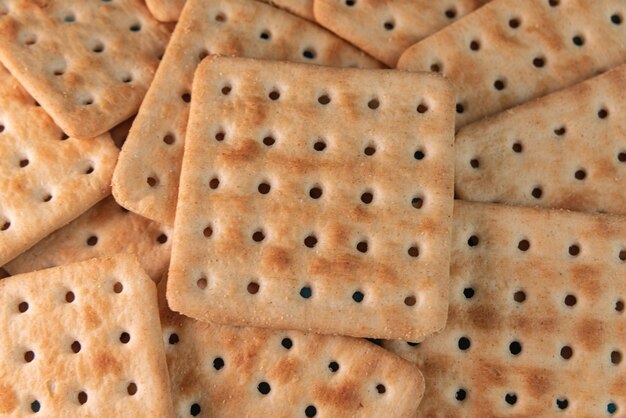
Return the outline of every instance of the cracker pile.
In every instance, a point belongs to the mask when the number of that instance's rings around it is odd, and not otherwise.
[[[626,4],[621,0],[103,0],[0,0],[0,416],[127,417],[626,417]]]

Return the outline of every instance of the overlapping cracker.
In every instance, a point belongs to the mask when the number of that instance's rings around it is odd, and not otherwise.
[[[147,90],[169,38],[169,30],[153,19],[141,0],[90,1],[52,0],[1,0],[0,5],[0,60],[68,135],[80,138],[92,138],[107,131],[136,112]]]
[[[200,61],[209,54],[237,55],[282,60],[303,61],[317,64],[339,66],[378,66],[377,62],[344,41],[311,23],[271,6],[252,0],[192,0],[187,3],[181,20],[178,24],[159,70],[135,121],[121,155],[114,175],[113,194],[121,205],[144,216],[164,224],[173,224],[189,108],[190,95],[194,72]]]
[[[186,0],[146,0],[146,5],[150,12],[157,20],[165,22],[174,22],[178,20],[181,12],[185,4]]]
[[[416,362],[426,377],[426,391],[418,416],[473,417],[498,416],[542,417],[566,415],[580,417],[622,416],[626,408],[626,320],[624,306],[626,299],[626,218],[622,217],[455,201],[449,316],[445,331],[418,344],[398,342],[386,344],[397,353]]]
[[[196,74],[177,212],[168,295],[171,308],[189,316],[219,323],[311,331],[364,337],[417,338],[442,328],[446,319],[449,244],[452,206],[453,160],[453,94],[444,78],[429,74],[376,70],[343,69],[250,59],[213,57],[200,65]]]
[[[8,416],[41,416],[64,417],[87,416],[136,416],[171,417],[171,397],[157,304],[156,287],[132,256],[119,256],[111,258],[98,259],[11,277],[0,281],[0,414]]]
[[[626,88],[626,64],[585,82],[465,127],[457,135],[456,193],[459,198],[467,200],[494,201],[525,205],[535,205],[585,211],[597,211],[626,214],[626,140],[626,104],[623,99]]]
[[[159,286],[162,291],[161,317],[175,413],[178,417],[200,416],[225,417],[264,416],[289,417],[333,417],[348,416],[371,417],[391,416],[396,417],[414,417],[424,391],[423,377],[416,366],[367,341],[346,337],[311,334],[294,331],[277,331],[254,328],[240,328],[200,322],[174,313],[165,304],[164,279]]]
[[[461,126],[582,81],[626,61],[626,26],[622,22],[625,11],[622,0],[600,0],[596,1],[578,0],[495,0],[405,51],[398,62],[399,69],[439,71],[454,83],[457,91],[457,128]]]
[[[451,1],[413,0],[393,0],[389,1],[371,0],[315,0],[314,5],[315,19],[322,25],[389,66],[394,68],[402,52],[412,45],[479,7],[490,0],[455,0]]]
[[[314,0],[260,0],[269,3],[277,7],[282,8],[296,15],[311,21],[315,21],[314,10]]]
[[[89,140],[70,139],[56,126],[50,118],[22,88],[6,69],[0,65],[0,265],[4,264],[23,252],[48,235],[77,217],[109,193],[111,177],[118,153],[108,134]]]
[[[158,281],[167,268],[171,249],[171,228],[153,222],[122,208],[111,197],[102,201],[70,224],[47,237],[32,248],[3,267],[13,275],[71,263],[97,257],[111,256],[120,252],[135,254],[146,272],[153,280]]]

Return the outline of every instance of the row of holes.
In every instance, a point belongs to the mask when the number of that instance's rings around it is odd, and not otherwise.
[[[87,238],[86,243],[89,246],[96,246],[98,242],[98,238],[96,235],[92,235]],[[168,238],[166,234],[162,233],[156,239],[156,241],[160,244],[165,244],[168,240]]]
[[[18,313],[24,314],[29,310],[30,306],[27,301],[23,301],[17,304],[17,309]],[[115,294],[119,294],[123,292],[124,287],[121,282],[117,282],[113,284],[111,289]],[[76,298],[75,294],[71,291],[67,291],[65,294],[64,299],[66,303],[73,303]]]
[[[265,381],[261,381],[257,386],[257,390],[263,395],[268,395],[271,391],[271,385]],[[213,367],[216,371],[222,370],[226,365],[226,364],[223,358],[218,356],[214,358],[212,363]],[[281,340],[281,346],[287,350],[291,350],[294,344],[292,338],[286,337]],[[331,373],[337,373],[340,369],[340,364],[336,361],[332,360],[327,366]],[[180,343],[180,338],[177,333],[171,333],[168,338],[168,342],[171,346]],[[190,414],[195,417],[201,413],[201,406],[197,403],[193,403],[190,408]],[[305,414],[308,418],[316,415],[317,411],[316,407],[313,405],[309,405],[305,410]],[[378,383],[375,387],[377,393],[382,394],[386,393],[387,388],[384,384]]]
[[[247,293],[254,295],[260,292],[261,287],[259,283],[255,281],[250,281],[246,287]],[[299,295],[304,299],[309,299],[313,297],[313,289],[309,286],[302,286],[299,291]],[[353,292],[352,297],[353,302],[359,303],[363,302],[365,298],[365,294],[360,290]],[[417,301],[415,296],[411,295],[404,298],[404,305],[411,307],[416,305]],[[196,282],[196,286],[200,289],[207,289],[208,281],[206,277],[201,277]]]
[[[444,15],[449,19],[453,19],[457,17],[457,12],[454,7],[450,7],[444,11]],[[395,22],[392,20],[387,20],[383,25],[384,29],[391,32],[395,27]],[[350,8],[354,7],[357,3],[358,0],[345,0],[345,5]]]
[[[568,254],[573,257],[579,256],[581,252],[580,244],[571,244],[568,248]],[[517,247],[520,251],[525,252],[529,250],[531,246],[529,239],[523,239],[518,242]],[[471,235],[467,241],[467,245],[471,247],[475,247],[479,245],[481,239],[476,235]],[[622,262],[626,261],[626,249],[621,249],[617,255],[617,258]]]
[[[63,132],[62,131],[59,139],[62,141],[64,141],[68,139],[69,137],[68,135]],[[6,128],[6,126],[2,123],[0,123],[0,134],[4,132]],[[38,102],[34,102],[35,106],[40,107],[39,103]]]
[[[525,302],[527,298],[526,294],[523,290],[519,290],[513,293],[513,300],[518,303],[521,304]],[[563,302],[566,306],[571,307],[575,306],[577,303],[577,297],[573,294],[569,293],[564,297]],[[463,289],[463,294],[466,299],[471,299],[475,296],[476,292],[473,287],[467,287]],[[615,302],[614,309],[618,314],[624,312],[625,303],[622,299],[619,299]]]
[[[128,395],[133,396],[137,393],[138,387],[136,383],[130,382],[127,386],[126,390]],[[84,405],[88,400],[88,394],[84,391],[80,391],[77,395],[77,400],[80,405]],[[41,402],[38,400],[34,400],[30,405],[32,412],[36,413],[41,410]]]

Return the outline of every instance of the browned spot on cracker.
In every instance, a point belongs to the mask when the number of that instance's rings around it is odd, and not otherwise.
[[[552,390],[553,382],[550,376],[553,372],[543,369],[534,369],[524,369],[526,373],[523,373],[522,379],[529,394],[534,398],[539,398],[546,393]]]
[[[270,246],[265,249],[262,254],[261,265],[263,270],[283,272],[289,268],[291,262],[288,251],[280,247]]]
[[[347,408],[347,404],[353,407],[357,407],[360,400],[359,398],[357,388],[361,385],[351,380],[347,380],[336,386],[332,386],[328,385],[315,388],[313,394],[314,399],[319,399],[320,404],[337,405],[341,405]]]
[[[599,269],[590,265],[575,265],[569,270],[572,277],[572,281],[576,287],[582,291],[581,295],[591,300],[596,300],[602,289],[600,282],[596,277],[601,277],[601,273]]]
[[[501,319],[498,312],[493,306],[487,305],[479,305],[469,309],[467,312],[467,318],[471,323],[475,327],[481,330],[495,329],[499,328]]]
[[[603,347],[598,342],[602,340],[605,331],[603,323],[600,320],[591,318],[580,318],[578,321],[575,332],[579,342],[585,349],[595,352],[601,349]]]
[[[111,354],[107,352],[102,351],[94,356],[93,363],[93,370],[95,375],[99,378],[103,377],[110,374],[115,376],[119,376],[122,370],[122,366],[120,362]]]
[[[278,383],[280,384],[284,384],[294,380],[294,379],[298,377],[299,367],[300,366],[298,362],[295,358],[291,358],[282,358],[274,367],[272,375],[270,377]]]
[[[11,386],[0,384],[0,413],[9,413],[15,410],[17,406],[18,402],[17,397]]]
[[[94,308],[89,305],[84,306],[82,314],[87,331],[88,330],[92,330],[96,328],[101,324],[101,320],[97,312]]]

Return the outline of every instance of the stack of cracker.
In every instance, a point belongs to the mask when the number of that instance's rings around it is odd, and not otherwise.
[[[0,0],[0,337],[0,416],[109,417],[533,417],[537,416],[626,417],[626,197],[626,21],[626,5],[620,0],[458,0],[442,2],[415,0],[113,0]]]

